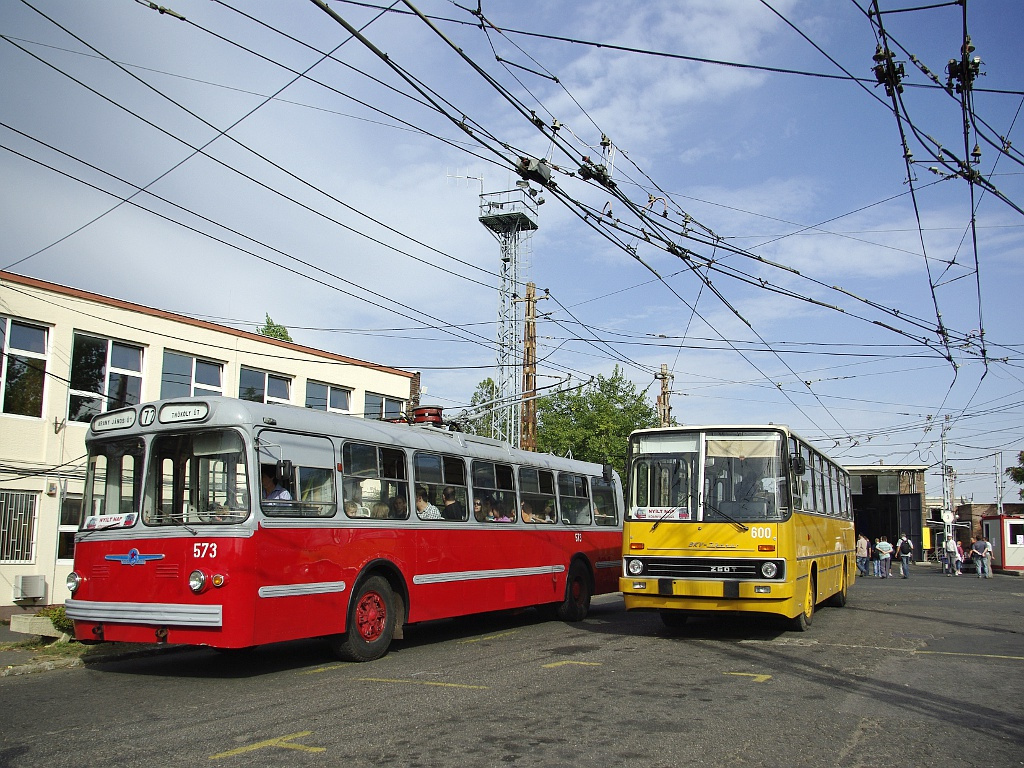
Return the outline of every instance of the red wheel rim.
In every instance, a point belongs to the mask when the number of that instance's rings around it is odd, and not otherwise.
[[[579,579],[575,579],[571,582],[570,591],[572,600],[578,603],[580,602],[583,590],[581,582]]]
[[[377,592],[369,592],[362,596],[356,607],[355,614],[356,629],[362,639],[368,642],[373,642],[383,634],[387,619],[387,612],[385,602]]]

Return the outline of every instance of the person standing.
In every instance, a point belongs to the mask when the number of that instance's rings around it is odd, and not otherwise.
[[[955,576],[959,576],[962,575],[965,556],[963,545],[961,541],[957,540],[956,544],[957,554]]]
[[[856,545],[856,559],[859,575],[866,577],[868,574],[869,540],[862,532],[858,538]]]
[[[890,570],[891,566],[891,557],[894,550],[893,545],[887,541],[887,537],[883,535],[875,547],[879,555],[879,565],[881,574],[880,578],[889,578],[891,574]]]
[[[984,542],[986,549],[984,556],[986,572],[986,578],[993,578],[992,561],[994,550],[991,544],[983,535],[980,540]]]
[[[873,574],[876,577],[881,578],[880,561],[879,556],[878,545],[880,540],[877,537],[870,549],[870,553],[869,557],[871,562]]]
[[[978,578],[986,578],[986,567],[987,563],[986,556],[992,547],[982,536],[976,539],[972,539],[971,552],[971,556],[976,568]]]
[[[952,536],[947,536],[943,544],[943,549],[945,557],[945,564],[946,576],[952,576],[956,574],[957,568],[957,543]]]
[[[909,578],[910,572],[910,563],[913,556],[913,543],[909,539],[905,533],[901,533],[901,537],[896,546],[897,552],[901,560],[902,572],[901,578],[905,579]]]

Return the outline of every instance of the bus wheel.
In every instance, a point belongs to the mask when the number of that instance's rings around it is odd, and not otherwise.
[[[844,561],[841,577],[841,582],[839,591],[830,597],[828,601],[829,606],[840,608],[845,606],[847,601],[847,590],[848,590],[846,565]]]
[[[812,624],[814,612],[816,595],[816,580],[813,573],[809,573],[807,579],[807,589],[804,601],[804,607],[801,613],[792,620],[792,629],[796,631],[807,631]]]
[[[689,618],[687,614],[679,611],[668,609],[664,609],[659,611],[660,618],[664,626],[669,629],[680,629],[685,626]]]
[[[582,621],[588,615],[591,599],[591,591],[589,575],[586,569],[579,561],[575,561],[570,566],[567,579],[565,600],[556,609],[556,614],[559,619],[569,622]]]
[[[372,576],[362,583],[350,606],[346,633],[332,637],[331,648],[342,660],[360,662],[377,660],[386,653],[394,633],[396,618],[395,596],[387,580],[380,576]]]

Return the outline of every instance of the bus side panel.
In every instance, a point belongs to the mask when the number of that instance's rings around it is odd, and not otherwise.
[[[408,583],[411,565],[402,554],[408,547],[399,546],[400,537],[397,531],[388,529],[330,528],[263,528],[259,533],[257,588],[263,591],[254,595],[256,609],[257,643],[264,643],[342,633],[346,630],[347,614],[357,580],[367,564],[377,560],[391,562]]]

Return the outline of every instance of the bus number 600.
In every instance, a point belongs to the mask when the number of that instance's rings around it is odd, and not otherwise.
[[[770,527],[763,527],[753,526],[751,529],[751,536],[756,539],[760,538],[769,539],[772,537],[772,531]]]
[[[215,558],[217,555],[217,544],[208,542],[196,542],[193,546],[193,554],[195,558]]]

